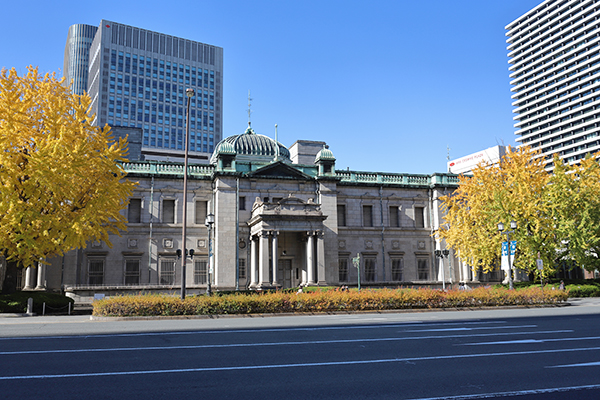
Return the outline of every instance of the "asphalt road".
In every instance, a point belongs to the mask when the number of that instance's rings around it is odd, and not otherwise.
[[[525,399],[600,399],[600,299],[573,301],[573,306],[556,308],[399,313],[256,317],[174,320],[90,320],[89,316],[29,317],[0,317],[0,397],[5,398],[42,399],[161,399],[450,399],[514,398]]]

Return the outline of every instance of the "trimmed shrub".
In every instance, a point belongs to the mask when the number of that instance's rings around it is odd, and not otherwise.
[[[477,288],[469,291],[450,290],[446,292],[429,289],[384,289],[341,292],[336,290],[312,291],[297,294],[284,291],[255,293],[250,295],[238,294],[226,294],[218,296],[191,296],[183,300],[175,296],[159,295],[118,296],[95,301],[93,305],[93,315],[102,316],[153,316],[198,315],[316,312],[396,310],[405,309],[451,308],[503,306],[511,305],[522,306],[560,303],[567,300],[568,292],[556,290],[546,290],[542,292],[539,288],[531,288],[514,291],[498,288]]]

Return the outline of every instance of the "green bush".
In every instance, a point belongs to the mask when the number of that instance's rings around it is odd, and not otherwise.
[[[600,286],[594,285],[585,284],[581,285],[577,284],[570,284],[565,287],[569,294],[569,297],[600,297]]]
[[[57,313],[66,313],[68,310],[68,303],[74,304],[74,300],[63,295],[53,293],[39,292],[16,292],[11,294],[0,294],[0,313],[25,313],[27,310],[27,303],[29,298],[33,298],[33,313],[42,314],[43,310],[43,303],[46,303],[46,314]]]
[[[286,291],[266,292],[250,294],[225,294],[218,296],[191,296],[182,301],[176,296],[158,295],[118,296],[95,301],[93,305],[93,315],[102,316],[152,316],[197,315],[315,312],[441,308],[523,305],[557,304],[566,301],[568,296],[567,292],[556,290],[546,290],[542,292],[538,287],[511,291],[500,288],[477,288],[469,291],[450,290],[446,292],[428,289],[384,289],[341,292],[336,290],[317,290],[297,294]]]

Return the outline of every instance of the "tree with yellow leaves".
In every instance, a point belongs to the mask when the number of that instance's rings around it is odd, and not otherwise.
[[[600,268],[600,165],[598,161],[600,153],[593,156],[589,155],[578,164],[572,165],[564,163],[555,154],[553,176],[547,192],[553,218],[556,238],[558,242],[556,251],[557,261],[573,262],[577,265],[591,271]]]
[[[498,262],[505,235],[498,231],[497,224],[502,221],[506,227],[512,221],[516,221],[518,227],[511,235],[511,240],[517,240],[517,250],[513,266],[529,273],[538,274],[536,259],[543,259],[543,276],[550,276],[562,262],[566,261],[592,271],[600,266],[600,166],[597,161],[600,154],[582,160],[580,164],[572,166],[562,162],[556,154],[554,158],[555,169],[552,174],[544,170],[544,161],[538,152],[525,147],[517,149],[510,148],[498,165],[481,164],[473,170],[473,176],[461,176],[459,188],[451,194],[442,198],[445,228],[438,232],[439,237],[445,240],[448,246],[456,250],[462,260],[474,268],[480,268],[485,272],[490,272]]]
[[[91,101],[89,96],[74,95],[52,74],[41,75],[36,68],[30,67],[24,76],[18,76],[15,69],[0,71],[0,249],[8,259],[23,266],[31,266],[48,257],[59,256],[72,249],[84,247],[87,241],[106,241],[110,246],[109,235],[125,228],[125,218],[119,213],[126,205],[134,184],[124,179],[125,174],[118,161],[124,161],[128,143],[123,138],[111,144],[110,127],[93,127],[94,116],[88,112]]]

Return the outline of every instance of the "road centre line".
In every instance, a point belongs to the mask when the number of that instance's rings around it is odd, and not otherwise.
[[[55,339],[94,338],[119,337],[155,336],[178,335],[212,334],[233,333],[252,333],[275,332],[302,331],[337,330],[358,329],[375,329],[380,328],[391,329],[409,327],[412,325],[419,326],[453,325],[462,324],[466,325],[489,324],[504,324],[508,321],[476,321],[441,323],[423,323],[419,321],[411,321],[410,323],[402,324],[358,325],[333,326],[315,327],[291,328],[272,328],[250,329],[207,330],[183,331],[151,332],[122,333],[110,334],[70,335],[50,336],[5,337],[0,337],[0,341],[9,340],[32,340]]]
[[[356,343],[417,340],[456,338],[486,337],[497,336],[537,334],[572,333],[574,330],[557,330],[553,331],[525,332],[496,333],[438,336],[426,336],[404,337],[353,339],[344,339],[313,341],[287,342],[244,343],[238,344],[218,344],[196,345],[164,346],[137,347],[77,349],[47,350],[11,351],[1,351],[0,355],[52,354],[59,353],[111,352],[120,351],[139,351],[162,350],[193,349],[227,348],[246,347],[275,346],[304,345],[334,344],[337,343]]]
[[[408,330],[402,332],[435,332],[458,331],[466,331],[490,329],[505,329],[528,328],[536,328],[538,325],[516,325],[512,326],[511,325],[507,326],[484,327],[470,328],[461,327],[457,328],[442,328],[438,329]]]
[[[545,368],[558,368],[575,367],[579,367],[596,366],[600,366],[600,362],[590,362],[588,363],[569,364],[565,365],[548,366]]]
[[[585,390],[600,389],[600,384],[595,385],[589,385],[565,387],[554,388],[536,389],[503,392],[489,393],[466,395],[420,398],[410,400],[466,400],[508,397],[513,397],[517,396],[556,393]]]
[[[474,343],[456,344],[456,346],[473,346],[486,345],[509,344],[523,344],[542,343],[547,342],[570,341],[593,340],[600,340],[600,335],[595,337],[587,337],[565,338],[543,339],[529,339],[509,341],[485,342]]]
[[[288,364],[274,364],[243,366],[217,367],[209,367],[174,369],[125,371],[65,374],[45,375],[30,375],[8,376],[0,376],[0,381],[15,380],[72,378],[87,377],[161,374],[204,372],[229,371],[292,368],[317,367],[351,365],[387,363],[409,363],[417,361],[432,361],[454,359],[469,359],[485,357],[508,356],[515,356],[537,354],[588,351],[600,351],[600,347],[592,347],[590,348],[558,349],[497,353],[469,354],[464,354],[440,356],[383,359],[369,360],[339,361],[323,362]]]

